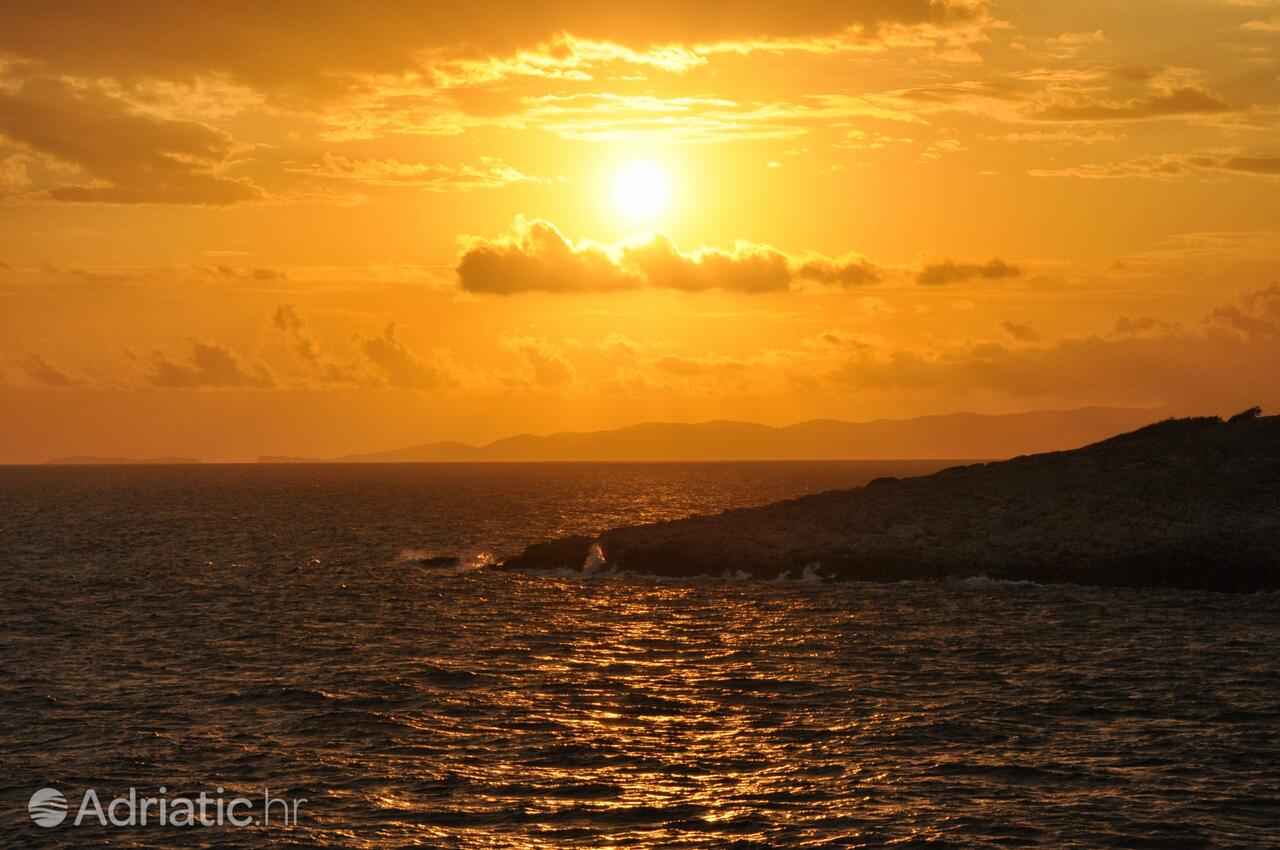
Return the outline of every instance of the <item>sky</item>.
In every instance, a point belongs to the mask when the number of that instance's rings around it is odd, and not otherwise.
[[[1067,3],[938,0],[719,2],[232,3],[0,3],[0,462],[38,462],[61,455],[185,456],[248,461],[260,454],[327,456],[450,439],[478,443],[514,433],[604,429],[645,421],[871,419],[963,411],[996,413],[1115,404],[1220,413],[1280,402],[1280,0],[1083,0]]]

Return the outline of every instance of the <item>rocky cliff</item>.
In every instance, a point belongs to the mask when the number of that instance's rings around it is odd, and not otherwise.
[[[1248,591],[1280,587],[1280,416],[1261,417],[1256,409],[1224,421],[1216,417],[1167,420],[1075,450],[1025,456],[1000,462],[954,467],[919,479],[880,479],[860,489],[822,493],[765,506],[662,523],[612,529],[595,539],[576,536],[534,545],[502,564],[506,568],[530,569],[598,567],[673,576],[746,573],[758,578],[807,575],[831,579],[879,581],[977,575],[1017,580]]]

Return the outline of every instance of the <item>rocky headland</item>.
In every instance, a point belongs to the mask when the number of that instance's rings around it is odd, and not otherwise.
[[[1247,592],[1280,587],[1280,416],[1263,417],[1256,408],[1225,420],[1215,417],[1170,419],[1077,449],[950,468],[932,475],[905,479],[879,479],[862,488],[816,494],[764,506],[647,525],[614,528],[596,537],[577,536],[535,544],[500,565],[512,569],[605,569],[673,576],[744,574],[757,578],[796,577],[875,581],[980,576],[1002,579]]]

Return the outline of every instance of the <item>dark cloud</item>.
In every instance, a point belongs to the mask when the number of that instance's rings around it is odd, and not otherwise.
[[[290,334],[297,334],[305,329],[305,323],[297,312],[295,305],[291,304],[280,304],[272,315],[272,323],[278,330]]]
[[[569,362],[561,347],[544,338],[525,336],[523,337],[508,337],[503,340],[504,347],[521,355],[528,369],[528,382],[538,387],[551,388],[564,386],[574,382],[577,373]]]
[[[217,343],[211,343],[192,338],[188,340],[189,349],[185,358],[173,358],[159,352],[153,354],[147,379],[151,386],[176,389],[223,388],[252,388],[263,389],[277,386],[275,378],[264,363],[247,363],[229,348]]]
[[[236,268],[223,264],[219,264],[208,272],[211,274],[216,273],[222,277],[246,280],[267,281],[287,279],[287,274],[281,270],[262,267]]]
[[[811,346],[821,348],[831,348],[849,350],[858,350],[864,352],[871,352],[874,348],[863,335],[839,329],[834,329],[820,332],[808,342]]]
[[[320,340],[303,319],[292,304],[281,304],[272,315],[273,326],[285,336],[293,352],[312,374],[327,384],[356,384],[367,383],[352,365],[340,363],[326,356],[322,351]]]
[[[199,122],[164,119],[137,112],[127,103],[96,88],[76,86],[51,78],[32,78],[16,89],[0,89],[0,134],[31,149],[78,167],[91,181],[85,184],[56,186],[43,193],[45,197],[62,201],[134,204],[138,203],[224,205],[259,199],[263,191],[247,181],[218,174],[235,151],[231,136]]]
[[[1187,86],[1160,92],[1154,92],[1122,102],[1107,102],[1090,99],[1082,99],[1047,105],[1033,112],[1030,116],[1036,120],[1069,122],[1080,121],[1131,121],[1201,114],[1215,114],[1233,111],[1235,107],[1223,98],[1202,88]]]
[[[1280,176],[1280,156],[1229,156],[1217,166],[1223,170],[1241,172],[1251,174],[1273,176]]]
[[[470,292],[501,294],[536,291],[545,292],[573,292],[612,291],[639,287],[643,281],[636,275],[622,270],[600,246],[589,244],[574,246],[551,223],[540,220],[518,220],[512,235],[489,240],[476,240],[463,252],[456,269],[460,286]]]
[[[374,369],[380,373],[383,383],[391,387],[420,390],[441,388],[450,384],[450,378],[446,371],[420,357],[406,346],[397,336],[397,325],[393,322],[387,324],[380,336],[359,339],[359,347]]]
[[[852,287],[867,285],[879,282],[882,278],[880,270],[872,263],[862,258],[854,258],[843,260],[835,260],[824,258],[818,258],[802,263],[796,270],[796,276],[803,280],[807,280],[829,286]]]
[[[946,260],[925,265],[916,275],[916,282],[921,285],[934,286],[963,282],[974,279],[991,280],[1005,279],[1018,277],[1022,272],[1019,268],[999,258],[994,258],[986,263],[969,263]]]
[[[1269,178],[1280,176],[1280,157],[1260,155],[1208,153],[1168,154],[1110,163],[1088,163],[1057,169],[1034,169],[1027,172],[1033,176],[1050,177],[1080,177],[1092,179],[1109,179],[1135,177],[1165,179],[1216,172]]]
[[[473,240],[459,259],[457,271],[460,286],[466,291],[501,294],[524,292],[605,292],[648,287],[694,291],[717,289],[751,293],[787,290],[792,278],[787,256],[769,247],[740,242],[733,250],[704,248],[688,254],[680,252],[669,238],[658,233],[645,242],[623,245],[612,252],[594,243],[573,244],[550,223],[538,220],[518,220],[512,234],[494,239]]]
[[[681,251],[669,237],[657,233],[642,241],[605,246],[590,242],[572,243],[551,222],[519,219],[510,234],[488,239],[471,239],[462,252],[456,268],[459,285],[464,291],[506,295],[527,292],[564,293],[609,292],[641,288],[669,289],[694,292],[714,290],[752,294],[803,289],[805,284],[850,289],[882,282],[885,270],[857,254],[836,259],[812,254],[793,257],[767,245],[738,241],[732,249],[704,247],[688,252]],[[926,265],[915,274],[921,285],[942,285],[976,279],[993,280],[1018,277],[1021,269],[997,257],[985,263],[969,263],[946,260]]]
[[[1024,322],[1016,322],[1011,320],[1007,320],[1001,323],[1001,328],[1015,340],[1021,342],[1028,342],[1038,340],[1040,336],[1039,332],[1030,323]]]
[[[1218,306],[1211,314],[1210,320],[1224,324],[1251,337],[1275,338],[1280,335],[1280,284],[1274,284],[1269,287],[1250,293],[1237,304],[1226,304]]]
[[[85,383],[84,379],[65,370],[50,362],[44,355],[37,353],[29,353],[12,359],[12,364],[33,381],[43,386],[57,388],[62,388],[80,385]]]
[[[503,55],[549,41],[563,33],[641,48],[648,46],[767,39],[800,39],[840,34],[852,41],[876,40],[886,27],[921,26],[940,30],[986,19],[986,0],[853,0],[835,3],[822,0],[715,0],[694,4],[664,0],[638,7],[570,0],[503,0],[471,4],[381,2],[374,11],[365,3],[229,0],[225,2],[160,4],[139,0],[105,4],[73,1],[47,4],[15,2],[0,4],[0,50],[44,63],[59,72],[124,80],[153,79],[188,81],[216,73],[275,95],[315,98],[353,89],[359,76],[427,71],[437,57]]]
[[[325,352],[321,340],[292,303],[278,306],[271,316],[272,325],[285,339],[294,355],[306,368],[308,384],[325,387],[342,386],[387,387],[418,390],[437,389],[456,385],[461,372],[447,357],[448,352],[437,352],[430,357],[419,356],[399,338],[397,324],[388,322],[380,334],[371,337],[359,332],[353,337],[345,355],[331,356]]]

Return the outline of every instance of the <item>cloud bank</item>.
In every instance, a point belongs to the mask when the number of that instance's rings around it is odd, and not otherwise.
[[[42,155],[77,168],[89,181],[59,185],[45,191],[44,196],[52,200],[90,203],[227,205],[264,198],[263,190],[246,180],[229,177],[222,173],[236,149],[231,135],[199,122],[166,119],[139,112],[126,102],[93,86],[77,86],[59,79],[34,77],[14,89],[0,88],[0,134]]]
[[[998,258],[994,258],[986,263],[967,263],[948,260],[925,265],[916,275],[916,283],[926,286],[940,286],[968,281],[976,279],[991,281],[1018,277],[1022,273],[1019,268]]]
[[[361,77],[418,74],[430,76],[439,64],[457,58],[508,56],[539,47],[565,34],[640,51],[669,46],[742,50],[819,42],[862,44],[898,37],[925,37],[980,24],[988,18],[986,0],[853,0],[837,3],[814,0],[716,0],[695,4],[661,1],[645,5],[643,12],[582,0],[496,0],[480,4],[386,3],[372,13],[366,4],[346,0],[324,3],[264,3],[236,0],[211,4],[156,4],[138,0],[106,5],[88,3],[0,4],[0,50],[39,61],[62,73],[127,80],[150,79],[188,80],[209,75],[222,76],[280,98],[317,99],[351,91]]]
[[[247,362],[229,348],[218,343],[190,338],[185,356],[172,356],[159,351],[152,354],[147,380],[154,387],[172,389],[238,388],[243,389],[267,389],[277,386],[277,381],[268,367],[260,362]]]
[[[587,240],[574,243],[545,219],[517,219],[510,233],[494,238],[467,238],[455,269],[460,288],[467,292],[506,295],[528,292],[561,293],[613,292],[646,288],[696,292],[714,290],[752,294],[783,292],[806,285],[851,288],[881,282],[886,270],[857,255],[834,258],[812,255],[792,256],[768,245],[739,240],[731,249],[703,247],[685,253],[667,235],[655,234],[642,240],[605,245]]]

